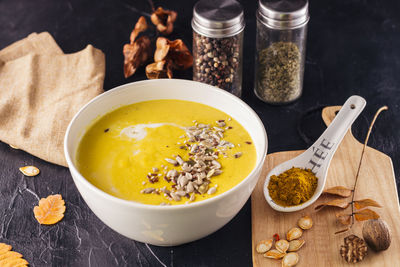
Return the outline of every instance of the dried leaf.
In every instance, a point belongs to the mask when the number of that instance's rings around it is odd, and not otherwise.
[[[145,63],[148,59],[151,53],[151,46],[150,39],[146,36],[141,36],[132,44],[125,44],[123,48],[124,60],[124,74],[125,78],[127,78],[134,74],[137,68],[141,65]]]
[[[37,167],[33,166],[23,166],[25,167],[20,167],[19,170],[26,176],[31,176],[29,177],[37,176],[40,172],[40,171]]]
[[[352,190],[342,186],[337,186],[333,187],[326,189],[323,193],[334,195],[340,196],[343,197],[349,197],[351,195],[352,191]]]
[[[159,7],[154,11],[151,16],[151,20],[152,22],[156,27],[159,32],[166,35],[170,34],[173,30],[173,24],[175,21],[177,17],[177,13],[175,11],[165,10],[161,7]]]
[[[362,209],[369,206],[376,207],[383,207],[380,204],[375,201],[371,199],[361,199],[363,200],[358,200],[354,201],[354,205],[357,210]]]
[[[146,20],[144,16],[141,16],[138,20],[134,28],[131,33],[130,38],[130,43],[132,44],[134,43],[136,38],[139,34],[140,33],[146,30],[148,27]]]
[[[4,254],[6,252],[11,250],[12,248],[12,246],[4,243],[0,243],[0,255]]]
[[[29,263],[24,259],[23,259],[21,254],[17,252],[13,251],[11,251],[12,247],[9,245],[4,243],[0,243],[0,266],[4,267],[11,266],[9,267],[24,266],[28,266]]]
[[[334,234],[338,234],[346,232],[350,229],[349,228],[345,228],[345,229],[340,230],[334,233]]]
[[[381,217],[374,211],[367,208],[368,209],[365,209],[358,211],[354,213],[355,219],[358,221],[362,221],[372,219],[377,219]]]
[[[349,200],[345,199],[336,199],[323,203],[315,207],[315,210],[319,210],[327,206],[337,207],[340,208],[344,209],[348,207],[350,203],[349,204]]]
[[[349,214],[336,214],[337,219],[341,224],[346,225],[350,225],[351,223],[351,215]]]
[[[157,62],[152,63],[146,66],[146,74],[147,78],[152,79],[168,78],[172,78],[172,71],[169,64],[164,59],[163,61]]]
[[[39,204],[39,205],[34,207],[34,213],[35,217],[40,224],[44,224],[48,225],[57,223],[58,222],[64,217],[65,207],[65,203],[60,194],[55,194],[57,195],[51,195],[46,198],[44,198],[40,199]]]

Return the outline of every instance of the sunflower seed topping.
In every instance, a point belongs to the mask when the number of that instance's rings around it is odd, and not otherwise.
[[[211,195],[215,193],[216,192],[216,188],[214,187],[212,187],[208,189],[207,194]]]
[[[147,188],[146,188],[142,190],[141,191],[142,194],[149,194],[155,191],[155,189],[151,187]]]
[[[176,159],[176,161],[179,165],[183,165],[184,162],[182,158],[178,155],[175,159]]]
[[[176,166],[178,165],[178,162],[175,160],[169,158],[165,158],[165,159],[167,162]]]
[[[178,144],[181,151],[188,154],[188,160],[183,160],[182,156],[178,155],[174,155],[164,160],[175,167],[161,165],[161,170],[156,167],[152,167],[152,172],[147,175],[150,183],[158,182],[158,177],[163,177],[165,181],[171,184],[171,188],[164,187],[157,189],[151,187],[143,189],[140,193],[147,194],[163,194],[166,200],[179,202],[182,198],[188,198],[187,204],[196,200],[196,194],[205,194],[212,195],[217,192],[217,185],[212,186],[212,177],[222,174],[222,166],[218,159],[221,157],[228,157],[227,151],[235,146],[235,145],[223,139],[226,131],[233,128],[228,126],[225,120],[217,120],[214,125],[210,125],[194,121],[194,126],[186,127],[185,134],[180,136],[183,140]],[[236,158],[241,156],[243,152],[237,152],[232,156]],[[159,205],[169,205],[170,203],[163,202]],[[230,117],[226,120],[230,122]]]

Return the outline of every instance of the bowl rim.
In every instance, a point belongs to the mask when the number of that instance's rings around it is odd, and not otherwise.
[[[64,138],[64,154],[74,182],[77,179],[93,192],[110,201],[127,206],[134,207],[140,209],[163,211],[166,210],[182,210],[205,206],[217,202],[227,195],[232,194],[240,188],[240,185],[244,184],[247,180],[261,169],[265,160],[267,154],[268,140],[264,124],[256,113],[249,105],[239,98],[224,90],[210,85],[195,81],[182,79],[158,79],[156,80],[144,80],[128,83],[118,86],[106,91],[92,99],[87,103],[74,115],[67,128]],[[188,204],[174,205],[156,205],[146,204],[130,200],[123,199],[112,195],[100,189],[88,181],[79,171],[73,162],[70,155],[71,153],[68,148],[68,138],[73,125],[79,116],[88,108],[107,96],[131,86],[149,83],[164,83],[167,82],[173,82],[196,83],[211,90],[215,90],[229,98],[237,104],[245,108],[256,120],[259,125],[261,125],[264,144],[261,149],[262,155],[260,160],[252,170],[242,181],[223,193],[205,200]],[[72,175],[73,172],[76,175]],[[78,188],[79,193],[81,193]]]

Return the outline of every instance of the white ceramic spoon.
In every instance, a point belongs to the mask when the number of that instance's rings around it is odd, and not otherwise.
[[[264,195],[269,205],[275,210],[285,212],[294,212],[305,208],[314,203],[320,196],[324,188],[329,166],[332,158],[343,138],[355,120],[364,108],[366,104],[366,100],[359,96],[351,96],[344,104],[335,118],[329,126],[314,144],[304,152],[298,156],[277,166],[268,173],[264,185]],[[269,195],[268,184],[272,175],[278,175],[293,167],[305,168],[313,170],[318,179],[318,184],[315,193],[308,201],[296,206],[284,207],[274,202]]]

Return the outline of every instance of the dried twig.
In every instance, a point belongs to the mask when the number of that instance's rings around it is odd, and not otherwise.
[[[376,112],[374,117],[370,125],[366,136],[361,154],[359,163],[353,187],[351,190],[342,186],[338,186],[330,188],[324,191],[325,193],[342,197],[346,198],[351,196],[351,201],[341,198],[332,200],[321,204],[315,207],[316,210],[318,210],[328,206],[340,208],[345,209],[351,204],[351,213],[349,214],[344,213],[336,214],[337,219],[341,224],[348,225],[346,228],[338,231],[335,234],[343,233],[351,229],[355,222],[355,220],[360,221],[379,218],[379,215],[374,211],[365,207],[383,207],[374,200],[368,199],[354,200],[355,195],[355,191],[359,177],[364,155],[371,132],[375,122],[377,118],[381,112],[388,109],[388,106],[383,106]]]
[[[376,112],[374,117],[371,123],[365,140],[364,143],[362,151],[358,168],[353,188],[351,202],[351,216],[352,220],[351,222],[350,229],[354,224],[354,201],[355,191],[357,184],[362,163],[366,147],[369,140],[370,135],[375,122],[377,118],[381,112],[388,109],[388,107],[387,106],[383,106]]]

